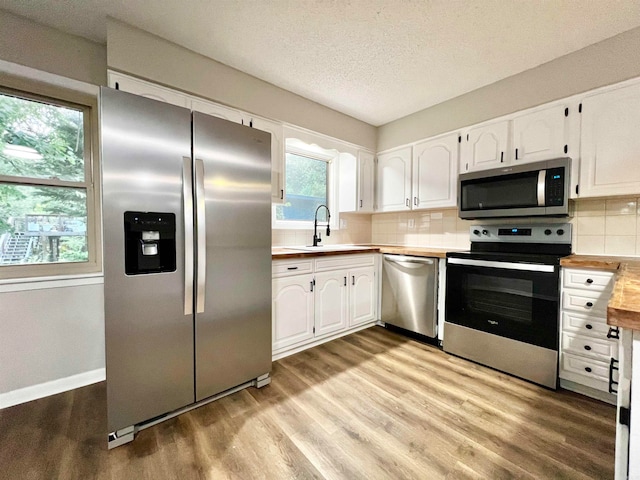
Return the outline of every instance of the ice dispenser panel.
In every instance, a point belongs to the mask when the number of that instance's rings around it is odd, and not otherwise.
[[[125,271],[127,275],[132,275],[165,272],[171,272],[176,270],[176,253],[175,214],[169,213],[143,212],[128,212],[124,212],[125,254]]]

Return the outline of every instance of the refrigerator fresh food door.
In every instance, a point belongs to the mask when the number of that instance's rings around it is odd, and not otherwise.
[[[196,402],[261,376],[271,371],[271,181],[270,134],[258,130],[194,112],[193,116],[197,259],[196,266],[196,317],[195,326]]]
[[[185,210],[191,206],[191,191],[183,189],[183,177],[188,184],[191,180],[191,112],[186,109],[103,87],[101,94],[105,312],[108,427],[111,432],[136,424],[194,402],[193,325],[191,286],[193,269],[191,261],[185,272],[185,255],[192,256],[193,246],[192,239],[185,242]],[[138,229],[140,252],[136,252],[136,257],[153,266],[152,256],[161,255],[172,258],[171,252],[158,251],[164,248],[175,248],[175,264],[159,262],[166,271],[159,273],[142,270],[137,274],[125,274],[125,228],[130,236],[133,229]],[[172,237],[175,228],[175,239],[162,243],[163,236]],[[154,212],[163,220],[157,224],[153,215],[145,215]],[[192,220],[187,211],[187,235]],[[125,222],[125,212],[140,212],[140,216],[128,214]],[[135,248],[135,242],[126,248]]]

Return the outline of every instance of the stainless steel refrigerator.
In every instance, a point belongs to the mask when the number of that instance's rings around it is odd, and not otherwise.
[[[101,103],[106,361],[109,446],[114,447],[131,440],[138,429],[215,398],[222,393],[250,385],[259,387],[269,383],[271,366],[271,165],[270,134],[265,132],[161,102],[107,88],[101,88]]]

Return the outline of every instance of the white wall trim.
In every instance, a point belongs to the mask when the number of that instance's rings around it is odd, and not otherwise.
[[[69,78],[17,64],[0,59],[0,72],[22,77],[42,82],[60,87],[70,89],[87,94],[97,96],[99,93],[99,87],[82,81]]]
[[[20,279],[0,280],[0,293],[34,290],[92,285],[104,283],[104,278],[102,274],[92,274],[80,276],[74,275],[67,276],[31,278]]]
[[[0,409],[9,407],[34,400],[103,381],[106,377],[106,368],[100,368],[94,370],[39,384],[0,394]]]

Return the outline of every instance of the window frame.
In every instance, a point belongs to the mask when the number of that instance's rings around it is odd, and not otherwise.
[[[337,212],[333,213],[332,206],[338,205],[337,200],[337,163],[339,159],[339,151],[324,149],[315,144],[310,145],[300,140],[288,137],[285,141],[285,155],[289,153],[308,158],[327,162],[327,206],[331,212],[331,218],[330,225],[332,229],[336,229],[337,221]],[[276,218],[276,209],[283,204],[274,204],[272,207],[272,229],[279,229],[314,230],[314,220],[305,221],[281,220]],[[285,200],[286,202],[286,175],[284,179]]]
[[[84,115],[84,181],[79,181],[0,175],[0,183],[14,185],[80,188],[86,191],[87,224],[87,240],[88,260],[84,262],[57,262],[53,263],[0,265],[0,281],[38,277],[57,277],[99,273],[102,269],[100,194],[99,158],[98,96],[26,78],[0,72],[0,93],[59,106],[72,108],[82,111]]]

